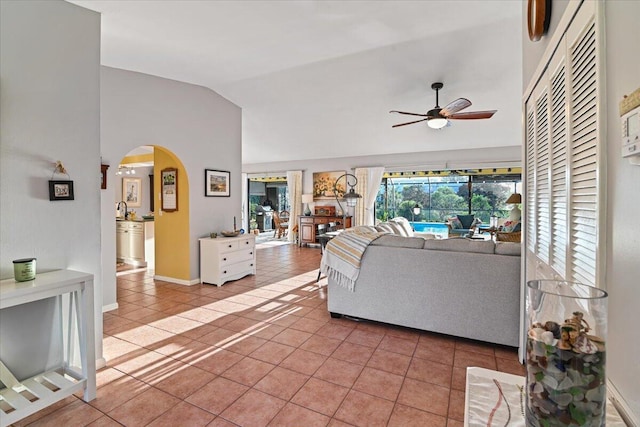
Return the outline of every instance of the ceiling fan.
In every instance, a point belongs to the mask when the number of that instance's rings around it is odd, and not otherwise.
[[[436,106],[425,114],[405,112],[394,110],[389,112],[413,116],[424,117],[422,119],[404,123],[393,125],[393,128],[426,121],[428,126],[434,129],[441,129],[447,125],[449,119],[463,120],[478,119],[486,119],[490,118],[495,114],[497,110],[480,111],[470,112],[458,112],[472,105],[468,99],[464,98],[459,98],[448,104],[443,108],[439,107],[438,95],[438,91],[443,88],[443,83],[437,82],[431,85],[431,88],[436,91]]]

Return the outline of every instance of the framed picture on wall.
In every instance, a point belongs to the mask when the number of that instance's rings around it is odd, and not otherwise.
[[[73,181],[68,180],[62,181],[49,180],[49,191],[50,201],[67,200],[74,200]]]
[[[314,200],[320,200],[335,199],[336,195],[334,193],[334,187],[338,178],[346,172],[343,171],[336,171],[332,172],[313,172],[313,196]],[[342,197],[345,192],[344,180],[341,180],[337,187],[338,197]]]
[[[141,178],[122,178],[122,198],[127,204],[127,208],[138,207],[142,207],[142,182]]]
[[[161,170],[161,210],[168,212],[178,211],[178,170],[175,168],[166,168]]]
[[[230,171],[224,171],[205,169],[205,197],[230,197]]]

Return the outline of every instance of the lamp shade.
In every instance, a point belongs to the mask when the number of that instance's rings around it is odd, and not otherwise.
[[[347,206],[351,207],[355,207],[357,203],[357,200],[363,197],[359,194],[355,192],[353,188],[351,188],[348,193],[346,193],[343,197],[343,199],[347,201],[346,202]]]
[[[302,203],[312,203],[313,201],[313,194],[302,194]]]
[[[513,193],[506,201],[506,204],[519,204],[523,201],[522,200],[521,194],[517,193]]]
[[[436,129],[440,129],[446,126],[448,122],[447,119],[443,118],[432,118],[427,121],[427,125],[431,128]]]
[[[419,215],[421,213],[421,209],[420,205],[416,204],[413,208],[413,214],[415,215]]]

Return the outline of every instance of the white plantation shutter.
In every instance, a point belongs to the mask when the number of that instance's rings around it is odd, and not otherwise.
[[[596,49],[595,23],[591,22],[583,33],[570,48],[571,79],[570,114],[571,141],[570,192],[571,196],[570,221],[570,232],[571,264],[570,279],[592,285],[596,283],[598,215],[598,139]]]
[[[525,221],[527,236],[527,248],[531,251],[535,253],[536,243],[536,220],[537,222],[536,209],[535,172],[536,149],[535,126],[535,113],[530,102],[526,109],[526,160],[525,164],[526,170],[526,189],[525,198],[526,204],[526,221]]]
[[[536,222],[536,252],[541,260],[545,262],[549,261],[550,233],[549,224],[550,214],[549,163],[549,141],[548,96],[547,88],[545,86],[536,100],[535,115],[536,155],[536,205],[537,209]]]
[[[566,104],[566,84],[564,58],[562,56],[559,66],[555,71],[551,79],[551,106],[550,110],[551,120],[551,160],[551,206],[550,210],[551,218],[551,237],[550,260],[551,267],[563,277],[566,271],[567,237],[567,131]]]
[[[526,279],[555,277],[597,286],[603,274],[603,258],[598,247],[605,211],[599,206],[605,190],[600,169],[605,165],[601,118],[598,102],[600,91],[599,29],[595,19],[597,2],[584,2],[581,6],[549,61],[545,70],[525,102],[525,177],[526,181],[525,207],[527,263]]]

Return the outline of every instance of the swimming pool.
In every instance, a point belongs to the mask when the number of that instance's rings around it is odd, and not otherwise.
[[[446,237],[448,234],[448,227],[445,223],[427,222],[410,222],[411,226],[413,227],[416,232],[433,233],[433,234],[442,235]]]

